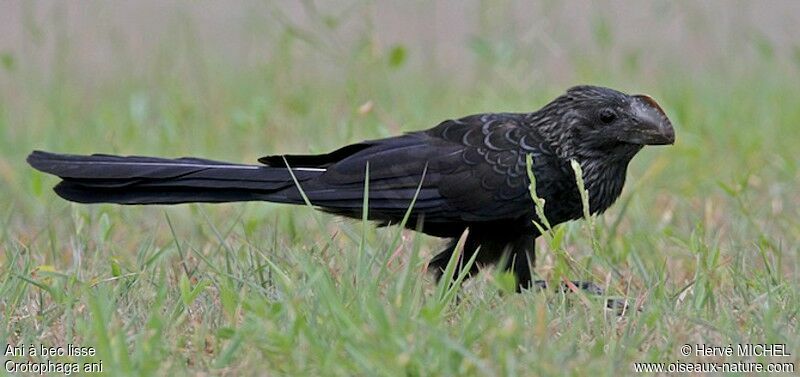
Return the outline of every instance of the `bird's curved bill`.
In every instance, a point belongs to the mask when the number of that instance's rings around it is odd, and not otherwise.
[[[622,133],[618,136],[619,140],[629,143],[643,145],[667,145],[674,144],[675,140],[675,134],[673,126],[663,110],[654,99],[646,95],[633,95],[634,100],[632,104],[634,118],[629,127],[625,128]]]

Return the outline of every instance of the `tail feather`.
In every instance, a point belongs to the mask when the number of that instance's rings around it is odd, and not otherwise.
[[[68,181],[63,181],[54,187],[54,191],[61,197],[67,200],[79,203],[110,203],[134,205],[157,204],[175,204],[199,202],[214,203],[263,200],[267,196],[275,200],[276,195],[264,195],[254,191],[230,189],[226,190],[203,190],[179,188],[172,188],[168,190],[151,188],[115,189],[88,187]],[[286,202],[294,202],[287,199]]]
[[[265,200],[284,202],[296,202],[296,195],[281,195],[281,191],[295,187],[292,175],[287,168],[238,164],[195,158],[170,159],[136,156],[92,155],[88,156],[66,155],[35,151],[28,156],[27,162],[37,170],[58,176],[64,180],[55,189],[56,193],[65,199],[83,203],[97,203],[101,202],[125,204],[172,204],[192,202],[219,202]],[[300,182],[319,176],[325,169],[292,169],[296,179]]]

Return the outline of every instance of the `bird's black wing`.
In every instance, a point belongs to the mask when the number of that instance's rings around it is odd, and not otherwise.
[[[533,166],[539,186],[545,188],[559,177],[537,173],[547,171],[546,167],[553,165],[556,158],[536,129],[526,124],[523,114],[481,114],[443,123],[427,132],[432,136],[460,146],[460,151],[450,163],[461,167],[448,174],[444,175],[439,182],[439,192],[446,200],[449,206],[454,209],[462,221],[471,222],[485,222],[515,219],[530,214],[533,210],[533,203],[530,198],[528,177],[526,167],[526,155],[530,154],[533,158]]]
[[[306,156],[269,156],[259,160],[270,166],[286,166],[326,170],[318,179],[306,182],[301,186],[311,203],[329,212],[352,217],[360,217],[363,204],[364,182],[368,163],[369,175],[369,218],[386,222],[396,222],[401,219],[413,199],[417,195],[413,214],[417,216],[424,215],[426,223],[469,223],[516,219],[530,212],[532,203],[528,194],[528,181],[525,168],[525,153],[534,153],[534,164],[547,164],[552,155],[541,143],[535,132],[525,127],[521,114],[481,114],[444,122],[429,130],[385,139],[367,141],[342,148],[326,155]],[[296,192],[286,195],[300,195]]]

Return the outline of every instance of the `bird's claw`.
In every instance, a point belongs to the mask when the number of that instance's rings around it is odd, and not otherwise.
[[[574,286],[586,293],[597,296],[601,296],[604,295],[604,291],[601,287],[594,283],[585,281],[571,281],[570,284],[565,283],[561,285],[561,292],[572,292],[572,286]],[[632,307],[628,300],[618,297],[608,297],[605,301],[605,307],[610,310],[614,311],[618,315],[623,315]],[[547,289],[548,285],[546,281],[542,280],[537,280],[533,282],[533,287],[540,289]]]

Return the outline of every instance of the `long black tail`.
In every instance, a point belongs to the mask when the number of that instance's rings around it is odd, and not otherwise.
[[[173,204],[193,202],[223,202],[263,200],[288,203],[302,203],[292,176],[286,167],[235,164],[196,158],[169,159],[135,156],[90,155],[86,156],[56,154],[34,150],[27,158],[28,163],[37,170],[58,176],[63,180],[54,189],[57,194],[67,200],[83,203],[153,204]],[[299,183],[321,176],[325,169],[292,169]]]

